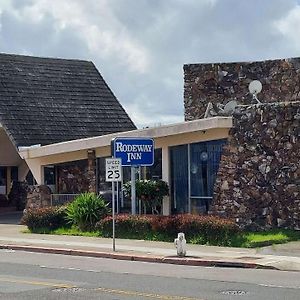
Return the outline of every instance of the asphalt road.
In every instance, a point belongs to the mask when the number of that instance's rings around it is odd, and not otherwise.
[[[300,299],[300,273],[268,270],[237,269],[227,268],[210,268],[123,261],[95,258],[66,256],[51,254],[41,254],[16,251],[0,250],[0,299],[107,299],[160,299],[164,300],[171,299],[185,300],[198,299],[281,299]]]

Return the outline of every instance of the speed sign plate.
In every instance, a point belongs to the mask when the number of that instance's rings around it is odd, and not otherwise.
[[[106,161],[106,182],[109,182],[122,181],[122,170],[121,159],[117,158],[107,158]]]

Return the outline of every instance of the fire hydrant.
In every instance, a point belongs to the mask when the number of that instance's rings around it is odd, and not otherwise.
[[[177,255],[181,257],[185,256],[186,254],[186,243],[185,234],[183,233],[178,233],[178,237],[174,240],[175,247],[177,248]]]

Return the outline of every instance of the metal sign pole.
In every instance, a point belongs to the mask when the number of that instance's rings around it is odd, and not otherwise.
[[[113,232],[113,251],[115,251],[115,183],[113,180],[112,185],[112,210]]]
[[[117,182],[116,185],[116,213],[119,214],[119,182]]]
[[[133,166],[131,166],[131,201],[132,215],[136,215],[136,185],[136,179],[135,181],[136,176],[135,171],[135,167]]]

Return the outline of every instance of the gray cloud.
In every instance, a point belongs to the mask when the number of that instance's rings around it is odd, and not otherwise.
[[[300,24],[300,12],[299,3],[294,0],[163,0],[88,0],[84,1],[74,0],[33,0],[29,1],[13,0],[6,0],[0,6],[0,52],[23,53],[39,56],[48,56],[89,59],[94,62],[120,101],[138,126],[143,126],[149,123],[167,123],[183,120],[183,63],[256,60],[285,57],[299,56],[300,44],[296,42],[297,32],[293,24]]]

